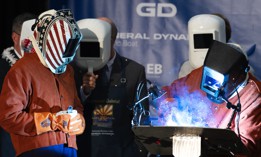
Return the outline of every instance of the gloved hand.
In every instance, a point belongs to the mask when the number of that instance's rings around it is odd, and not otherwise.
[[[67,113],[67,111],[62,111],[55,114],[48,112],[46,112],[34,113],[34,118],[36,129],[36,131],[38,135],[43,133],[46,132],[51,131],[60,130],[66,133],[69,133],[69,135],[75,135],[80,134],[84,131],[85,127],[85,122],[83,117],[75,110],[72,111],[75,111],[71,113]]]
[[[38,135],[43,133],[46,132],[50,131],[54,131],[58,129],[62,131],[67,132],[69,131],[69,127],[68,127],[71,116],[70,114],[57,115],[49,112],[42,112],[38,113],[34,113],[34,118],[36,129],[36,131]]]

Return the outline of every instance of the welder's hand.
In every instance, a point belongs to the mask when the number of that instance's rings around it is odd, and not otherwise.
[[[69,135],[77,135],[82,134],[85,128],[85,121],[84,117],[80,114],[78,113],[76,116],[70,119],[69,128]]]
[[[64,111],[61,111],[57,113],[56,114],[57,121],[56,128],[64,132],[69,134],[70,135],[75,135],[82,134],[85,128],[85,121],[83,116],[76,111],[78,110],[73,110],[72,108]],[[67,124],[69,124],[64,126],[60,124],[65,124],[58,120],[59,117],[64,115],[68,115],[69,113],[70,117],[70,118]]]
[[[89,95],[91,91],[95,88],[96,84],[96,81],[98,77],[99,76],[92,73],[91,73],[88,72],[84,74],[82,81],[82,88],[85,95]]]

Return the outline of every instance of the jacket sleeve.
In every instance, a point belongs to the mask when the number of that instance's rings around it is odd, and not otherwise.
[[[241,105],[242,107],[240,116],[239,125],[240,136],[242,141],[249,151],[251,157],[260,157],[261,155],[261,98],[259,89],[258,89],[256,84],[252,81],[250,81],[250,82],[245,88],[244,92],[240,97]]]
[[[36,135],[35,127],[34,122],[33,115],[25,111],[28,103],[30,100],[30,89],[29,91],[30,85],[29,80],[23,79],[25,78],[15,71],[11,69],[7,74],[4,81],[0,97],[0,124],[6,131],[10,133],[23,135],[25,136],[29,136]]]

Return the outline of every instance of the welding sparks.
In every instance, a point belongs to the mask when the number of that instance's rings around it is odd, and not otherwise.
[[[171,98],[164,99],[159,101],[159,99],[155,105],[155,103],[153,104],[156,111],[155,111],[158,117],[156,121],[153,122],[153,125],[164,126],[188,126],[205,127],[209,127],[209,123],[211,123],[214,121],[211,118],[213,114],[212,113],[211,102],[206,96],[202,95],[199,91],[189,92],[188,91],[186,87],[182,87],[182,91],[180,93],[176,94]]]

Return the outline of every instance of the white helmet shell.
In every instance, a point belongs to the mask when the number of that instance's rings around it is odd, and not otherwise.
[[[23,56],[25,51],[27,52],[31,52],[30,51],[32,47],[32,46],[29,42],[29,37],[33,35],[33,30],[31,29],[33,24],[34,24],[36,19],[30,19],[32,20],[28,20],[24,22],[23,21],[21,32],[20,38],[20,42],[21,52]]]
[[[82,35],[73,17],[71,10],[49,10],[41,14],[36,21],[36,23],[32,26],[34,29],[33,37],[31,38],[33,46],[42,64],[49,68],[53,73],[58,74],[65,72],[67,66],[73,59],[75,55],[81,39]]]
[[[76,55],[75,60],[76,64],[81,68],[87,70],[87,68],[89,72],[92,72],[101,69],[108,61],[110,57],[111,47],[111,26],[108,22],[98,19],[90,18],[86,18],[88,19],[84,19],[77,21],[77,23],[83,36],[83,37],[80,43],[80,46]]]
[[[201,14],[199,15],[194,16],[189,20],[188,25],[189,45],[189,61],[192,67],[195,68],[202,66],[209,47],[213,40],[216,40],[225,43],[226,41],[226,34],[225,21],[220,17],[215,15],[209,14]]]

